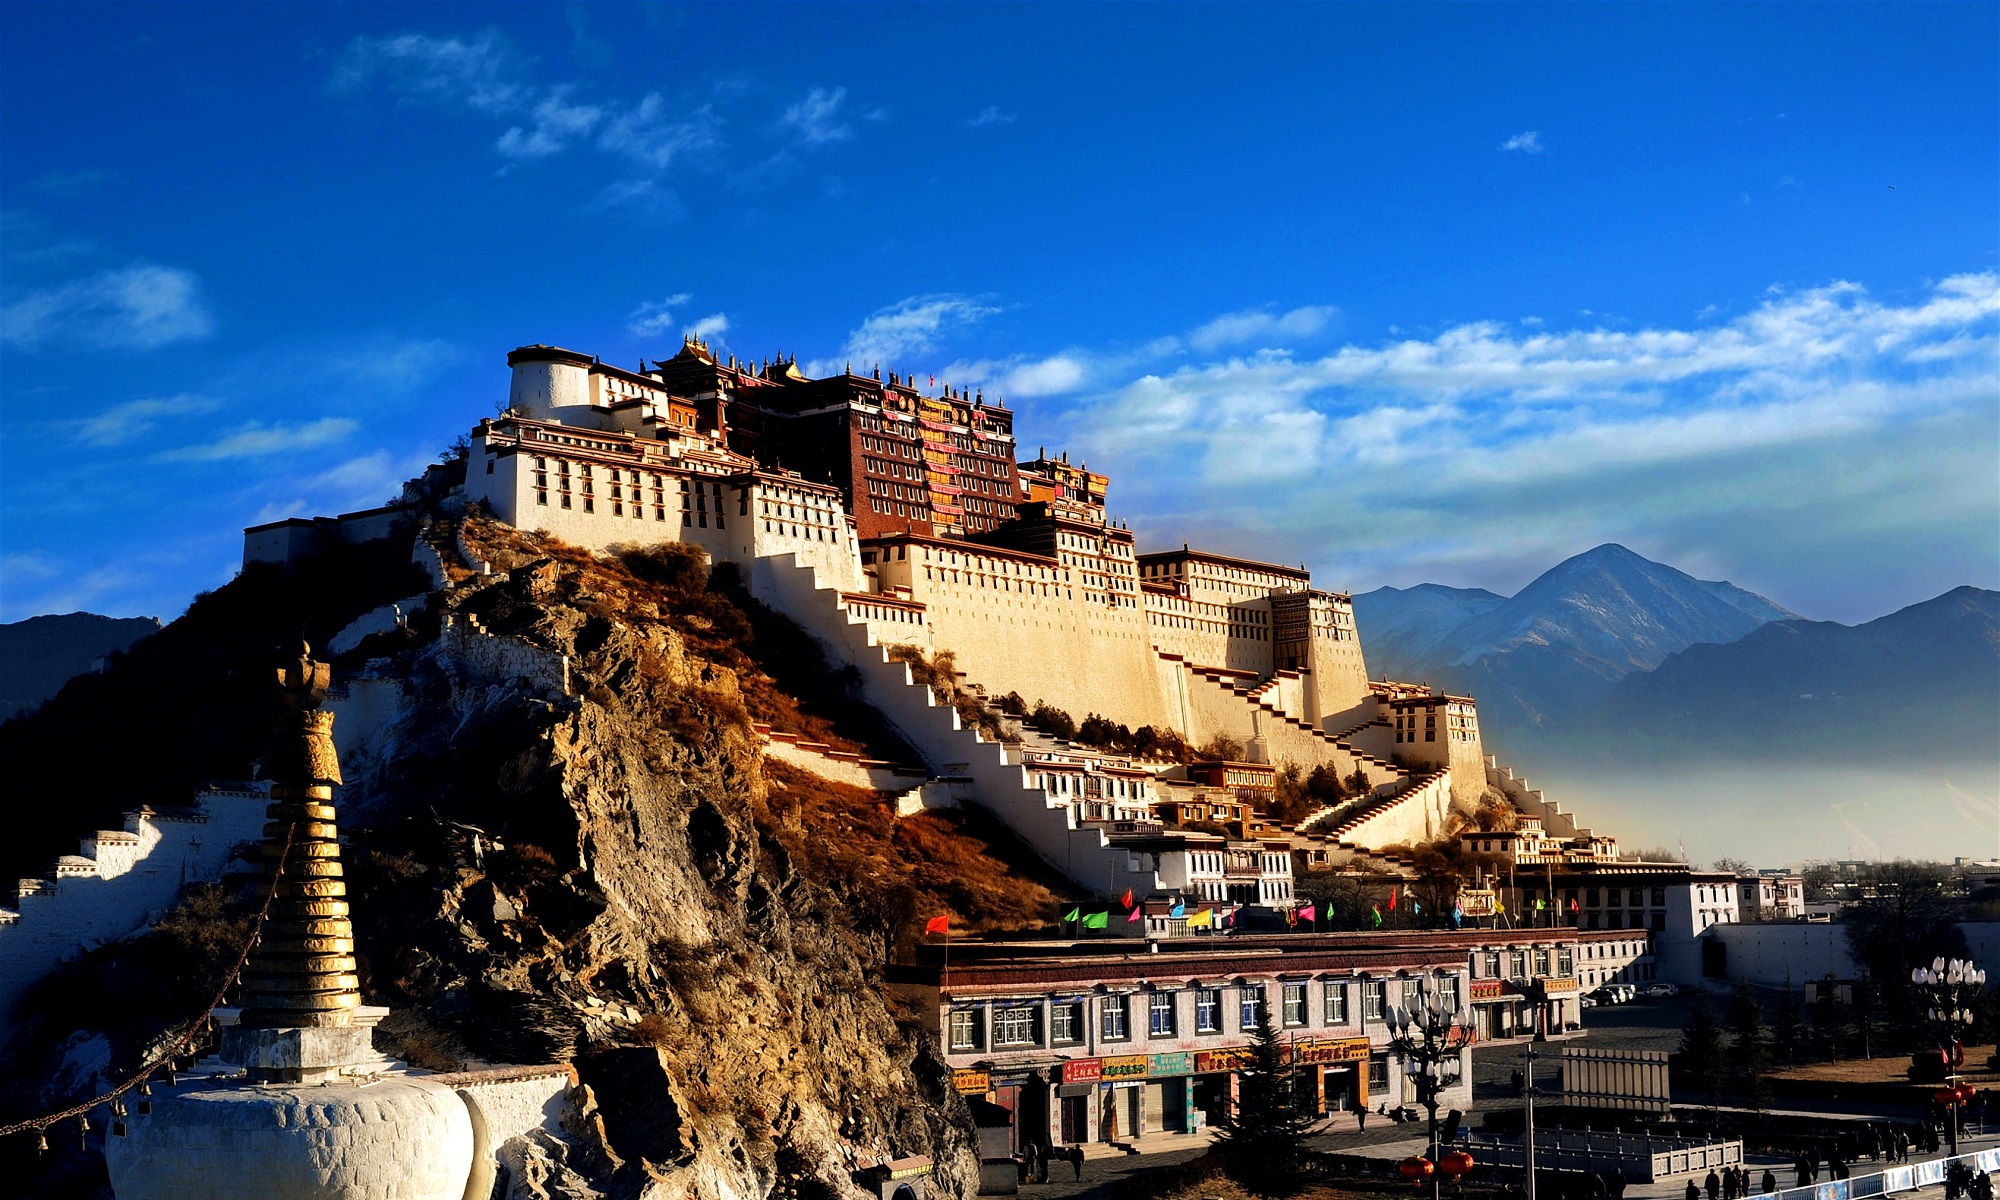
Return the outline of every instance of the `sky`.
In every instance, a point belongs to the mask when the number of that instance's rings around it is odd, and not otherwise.
[[[690,331],[741,357],[795,356],[808,371],[890,369],[981,391],[1014,407],[1023,452],[1064,449],[1112,477],[1111,504],[1149,549],[1193,541],[1311,567],[1320,585],[1356,590],[1429,581],[1512,592],[1563,557],[1612,540],[1706,578],[1728,578],[1809,617],[1860,622],[1964,584],[2000,588],[2000,5],[1388,5],[1384,6],[355,5],[39,4],[0,4],[0,621],[69,610],[170,617],[236,571],[245,524],[376,506],[506,397],[506,351],[544,341],[628,364],[672,354]]]

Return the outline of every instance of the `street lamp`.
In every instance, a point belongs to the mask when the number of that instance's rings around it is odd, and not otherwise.
[[[1912,968],[1911,979],[1925,1008],[1925,1022],[1942,1056],[1947,1088],[1937,1094],[1941,1103],[1948,1103],[1947,1128],[1950,1155],[1957,1156],[1957,1109],[1964,1096],[1957,1073],[1964,1060],[1963,1037],[1974,1022],[1977,997],[1986,984],[1986,972],[1976,968],[1972,961],[1937,957],[1929,967]]]
[[[1428,1113],[1429,1165],[1440,1162],[1437,1116],[1440,1094],[1458,1080],[1461,1074],[1460,1049],[1466,1042],[1469,1028],[1458,1021],[1457,991],[1447,994],[1441,986],[1441,975],[1419,976],[1413,1006],[1390,1009],[1387,1022],[1393,1033],[1388,1049],[1403,1061],[1405,1074],[1415,1080],[1418,1099]],[[1432,1172],[1433,1198],[1439,1194],[1439,1177]]]

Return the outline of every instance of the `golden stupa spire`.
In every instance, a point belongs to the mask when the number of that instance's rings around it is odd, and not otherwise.
[[[260,856],[274,896],[262,933],[243,970],[240,1024],[248,1028],[347,1026],[360,1000],[332,796],[334,786],[342,782],[331,732],[334,714],[322,710],[330,678],[329,665],[312,660],[310,647],[300,641],[296,660],[277,668],[277,678],[285,710],[264,774],[273,784]]]

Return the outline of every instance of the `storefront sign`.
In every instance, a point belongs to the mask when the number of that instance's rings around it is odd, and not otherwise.
[[[1067,1061],[1063,1064],[1062,1075],[1062,1082],[1066,1084],[1071,1083],[1094,1082],[1101,1078],[1102,1060],[1092,1058]]]
[[[1148,1063],[1148,1075],[1152,1078],[1166,1078],[1190,1075],[1194,1072],[1193,1055],[1189,1052],[1175,1052],[1150,1055]]]
[[[1551,994],[1575,992],[1579,986],[1575,978],[1547,978],[1543,982],[1546,992]]]
[[[985,1095],[990,1089],[990,1077],[987,1071],[974,1069],[963,1068],[954,1070],[954,1080],[955,1090],[962,1094],[973,1095]]]
[[[1292,1049],[1291,1059],[1294,1063],[1302,1065],[1337,1063],[1358,1059],[1367,1059],[1372,1044],[1365,1038],[1339,1040],[1316,1040],[1297,1043]]]
[[[1504,998],[1506,993],[1503,980],[1473,980],[1470,985],[1469,996],[1473,1002],[1497,1000]]]
[[[1101,1079],[1106,1081],[1142,1079],[1148,1075],[1149,1059],[1147,1055],[1132,1055],[1101,1058]]]
[[[1226,1049],[1194,1052],[1194,1071],[1198,1074],[1241,1070],[1254,1064],[1255,1052],[1250,1046]]]

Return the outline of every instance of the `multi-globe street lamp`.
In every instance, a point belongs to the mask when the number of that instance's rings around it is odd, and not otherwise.
[[[1975,1006],[1986,983],[1986,972],[1976,968],[1972,961],[1937,957],[1930,966],[1913,968],[1910,978],[1925,1008],[1925,1025],[1941,1054],[1947,1087],[1936,1095],[1940,1103],[1947,1106],[1946,1120],[1950,1155],[1957,1156],[1958,1105],[1966,1098],[1957,1073],[1964,1060],[1963,1040],[1976,1020]]]
[[[1446,993],[1438,976],[1419,976],[1412,1005],[1390,1009],[1386,1020],[1393,1033],[1388,1049],[1403,1061],[1405,1073],[1414,1080],[1418,1100],[1428,1113],[1428,1170],[1415,1177],[1428,1176],[1432,1181],[1434,1198],[1439,1194],[1440,1180],[1436,1169],[1445,1165],[1441,1162],[1437,1116],[1440,1095],[1461,1077],[1461,1048],[1469,1041],[1470,1027],[1460,1022],[1456,991]]]

